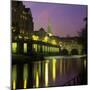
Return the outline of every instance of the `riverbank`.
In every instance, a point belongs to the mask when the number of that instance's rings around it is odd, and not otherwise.
[[[61,58],[65,59],[68,58],[66,59],[71,58],[78,58],[87,57],[87,55],[73,55],[65,56],[67,55],[63,56],[47,56],[43,58],[48,59],[52,59],[53,58],[60,59]]]

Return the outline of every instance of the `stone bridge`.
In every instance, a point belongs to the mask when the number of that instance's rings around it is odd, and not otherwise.
[[[60,45],[61,49],[61,51],[66,50],[67,50],[68,54],[74,54],[75,53],[82,54],[82,49],[83,51],[82,45],[78,44],[78,42],[74,40],[69,40],[67,41],[62,41]]]

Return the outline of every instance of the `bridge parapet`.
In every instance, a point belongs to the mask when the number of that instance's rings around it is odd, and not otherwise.
[[[64,50],[62,49],[66,49],[67,50],[69,55],[70,55],[72,50],[77,50],[78,54],[82,54],[82,49],[83,49],[82,45],[78,44],[76,40],[75,42],[63,42],[62,45],[61,49]]]

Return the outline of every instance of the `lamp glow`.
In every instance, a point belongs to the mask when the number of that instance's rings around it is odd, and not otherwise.
[[[34,35],[33,34],[32,39],[37,41],[39,38],[38,36]]]

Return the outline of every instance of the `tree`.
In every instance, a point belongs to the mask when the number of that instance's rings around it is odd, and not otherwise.
[[[79,31],[79,44],[82,44],[83,47],[83,51],[86,55],[87,51],[87,18],[88,17],[84,18],[85,25],[83,29],[82,29],[80,33]]]

